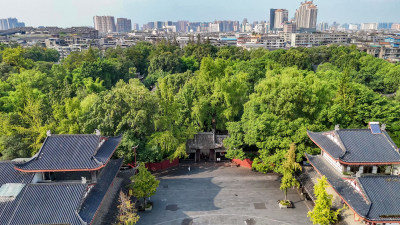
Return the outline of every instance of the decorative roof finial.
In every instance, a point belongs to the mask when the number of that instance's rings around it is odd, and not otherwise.
[[[382,124],[381,126],[381,130],[386,130],[386,124]]]
[[[102,135],[101,134],[100,130],[96,129],[95,130],[95,134],[98,136]]]
[[[50,130],[46,130],[48,131],[46,132],[47,136],[51,136],[51,131]]]
[[[339,128],[340,124],[336,124],[338,125],[335,125],[335,131],[339,130]]]

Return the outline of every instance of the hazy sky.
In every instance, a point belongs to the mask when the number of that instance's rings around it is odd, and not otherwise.
[[[285,8],[289,10],[290,17],[293,17],[295,10],[300,4],[301,0],[0,0],[0,18],[15,17],[21,21],[25,22],[27,26],[59,26],[63,27],[78,26],[93,26],[93,15],[112,15],[116,17],[123,17],[130,18],[132,22],[141,24],[151,21],[164,21],[168,20],[172,21],[183,20],[196,21],[231,20],[235,20],[242,21],[245,17],[250,21],[269,20],[269,8]],[[383,22],[400,22],[400,0],[314,0],[319,9],[318,16],[318,22],[331,22],[336,21],[340,23]]]

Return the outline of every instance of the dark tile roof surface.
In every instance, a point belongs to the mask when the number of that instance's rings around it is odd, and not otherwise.
[[[314,156],[306,154],[306,156],[314,168],[321,174],[327,177],[329,183],[336,191],[360,216],[365,217],[367,216],[371,205],[368,199],[364,199],[362,195],[355,190],[350,184],[343,180],[340,174],[320,156]]]
[[[15,170],[14,166],[15,166],[14,162],[8,161],[1,161],[0,164],[0,186],[7,183],[21,183],[26,184],[31,182],[34,175],[35,174],[29,173],[23,173],[16,170]],[[7,201],[0,201],[0,224],[5,224],[6,222],[4,221],[9,221],[12,214],[18,202],[16,199],[18,199],[18,195],[17,198],[13,200]],[[20,194],[24,192],[26,187],[25,187],[21,190]]]
[[[77,212],[77,208],[86,190],[87,186],[86,184],[71,184],[60,183],[54,184],[30,184],[25,187],[15,201],[15,208],[12,212],[8,223],[4,223],[3,219],[1,224],[18,225],[45,224],[62,224],[79,225],[83,224]]]
[[[341,130],[337,131],[346,149],[346,154],[342,158],[343,161],[348,162],[400,162],[400,155],[397,151],[397,147],[393,145],[390,136],[385,132],[378,134],[374,134],[368,129],[359,129],[355,130]]]
[[[99,169],[104,166],[120,143],[121,137],[111,137],[98,148],[101,138],[100,136],[94,135],[52,135],[47,137],[43,144],[41,149],[37,155],[27,162],[16,166],[19,169],[25,171],[52,171],[75,170],[90,170]]]
[[[99,161],[104,164],[109,160],[113,153],[115,148],[118,146],[121,140],[121,137],[109,137],[107,141],[101,146],[94,157]]]
[[[26,186],[21,190],[21,191],[19,195],[13,200],[7,201],[0,201],[0,224],[8,225],[11,217],[13,216],[15,209],[16,209],[21,198],[20,194],[25,192]]]
[[[355,163],[387,163],[400,162],[400,155],[395,144],[385,130],[379,134],[373,134],[370,129],[346,129],[342,130],[325,132],[308,132],[309,137],[319,146],[335,159],[338,159],[344,162]],[[340,144],[337,144],[327,137],[327,134],[336,134]],[[340,145],[343,145],[343,151]]]
[[[15,166],[14,162],[8,161],[0,161],[0,186],[7,183],[30,183],[34,175],[35,174],[29,173],[25,173],[15,170]]]
[[[99,208],[106,194],[118,172],[123,162],[123,159],[116,160],[111,160],[107,165],[101,172],[97,180],[97,184],[91,189],[88,195],[81,206],[79,214],[85,223],[91,224],[91,223],[95,216],[97,211]]]
[[[344,150],[341,149],[340,146],[335,143],[331,140],[325,135],[323,135],[327,132],[315,132],[307,131],[308,134],[311,139],[322,148],[330,155],[334,158],[337,159],[338,159],[344,154]]]
[[[368,176],[358,178],[359,183],[371,201],[371,207],[368,214],[368,218],[371,220],[380,221],[400,221],[400,180],[399,176]]]

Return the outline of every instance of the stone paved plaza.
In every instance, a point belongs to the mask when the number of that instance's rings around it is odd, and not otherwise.
[[[191,164],[190,172],[187,165],[181,165],[173,170],[157,175],[161,182],[156,194],[151,199],[154,203],[154,209],[150,212],[140,212],[140,220],[138,225],[244,225],[270,225],[291,224],[300,225],[311,224],[307,216],[308,209],[305,203],[301,199],[296,190],[289,189],[288,198],[294,202],[295,209],[279,209],[277,201],[283,198],[283,193],[279,188],[280,183],[278,175],[266,175],[261,173],[253,172],[248,169],[244,168],[217,166],[210,164]]]

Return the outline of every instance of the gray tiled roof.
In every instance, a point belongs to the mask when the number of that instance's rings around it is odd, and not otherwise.
[[[30,173],[25,173],[15,170],[15,165],[13,162],[9,161],[0,161],[0,186],[7,183],[30,183],[32,179],[34,174]]]
[[[51,171],[74,170],[88,170],[99,169],[106,164],[106,163],[120,143],[122,137],[111,137],[98,148],[100,142],[102,137],[95,135],[51,135],[45,140],[41,149],[37,155],[27,162],[16,166],[19,169],[26,171]]]
[[[318,172],[327,177],[329,183],[336,191],[340,195],[341,195],[354,211],[361,216],[371,221],[400,221],[400,192],[399,194],[400,186],[400,176],[366,176],[357,178],[357,181],[361,188],[362,192],[365,196],[365,198],[345,181],[337,171],[333,168],[320,156],[313,156],[306,154],[307,157],[313,166]]]
[[[342,158],[343,161],[350,162],[400,162],[400,155],[397,150],[397,147],[393,145],[389,136],[385,131],[380,134],[374,134],[368,129],[359,129],[355,130],[341,130],[337,131],[346,149],[346,154]]]
[[[344,162],[355,163],[387,163],[400,162],[400,155],[396,146],[385,130],[379,134],[373,134],[370,129],[346,129],[342,130],[325,132],[308,132],[309,137],[318,145],[322,148],[334,158]],[[340,144],[337,144],[327,137],[328,134],[336,134]]]
[[[109,160],[113,153],[115,148],[119,145],[120,142],[122,137],[109,137],[107,141],[103,144],[97,152],[95,156],[94,156],[96,159],[104,164]]]
[[[98,177],[97,182],[84,199],[85,194],[88,190],[88,185],[79,183],[50,183],[30,184],[33,174],[28,174],[17,171],[13,168],[13,163],[0,162],[0,169],[5,169],[0,174],[4,176],[4,172],[11,172],[10,178],[2,179],[5,183],[16,182],[23,182],[28,183],[14,200],[4,201],[0,200],[0,224],[14,225],[47,224],[61,224],[80,225],[85,223],[91,224],[106,194],[118,172],[123,162],[123,158],[118,160],[110,160],[107,164],[101,171]]]
[[[118,160],[111,160],[107,165],[101,172],[97,181],[97,184],[93,187],[83,203],[80,210],[79,214],[83,220],[90,225],[95,216],[96,212],[100,206],[109,188],[117,174],[123,162],[123,158]]]
[[[15,170],[14,166],[15,166],[13,162],[9,161],[1,161],[0,164],[0,186],[7,183],[21,183],[25,184],[30,183],[32,179],[34,174],[30,173],[23,173],[16,170]],[[5,221],[9,221],[10,218],[17,204],[17,200],[12,200],[10,201],[0,201],[0,224],[5,224]],[[24,187],[21,192],[24,192],[25,188],[26,187]]]
[[[326,133],[328,132],[315,132],[307,131],[308,134],[311,139],[322,148],[326,151],[329,152],[327,153],[333,157],[333,158],[338,159],[344,154],[344,152],[339,145],[336,144],[326,136]],[[330,132],[333,133],[335,132]]]
[[[352,186],[342,179],[341,175],[320,156],[314,156],[306,154],[306,156],[312,165],[318,172],[326,177],[330,185],[335,189],[337,193],[345,199],[345,200],[351,207],[355,211],[361,216],[366,217],[368,214],[371,205],[368,199],[364,199],[361,194],[356,191]]]
[[[368,196],[372,203],[368,215],[368,220],[383,221],[381,220],[387,221],[400,220],[400,180],[399,176],[370,176],[366,177],[362,177],[358,178],[359,185],[360,183],[363,189]]]
[[[82,223],[80,218],[76,210],[80,203],[82,197],[87,188],[87,184],[68,184],[62,183],[56,184],[30,184],[25,187],[15,201],[15,208],[12,212],[8,223],[3,223],[1,224],[18,225],[45,224],[62,224],[81,225]]]

